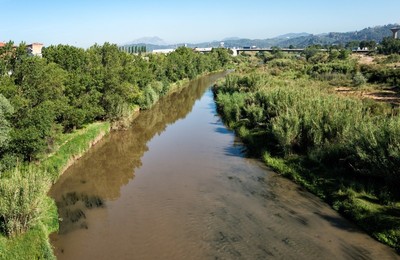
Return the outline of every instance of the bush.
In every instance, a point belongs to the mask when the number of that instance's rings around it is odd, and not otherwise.
[[[9,133],[11,129],[9,121],[9,119],[14,110],[12,106],[8,100],[1,94],[0,95],[0,149],[5,148],[8,144],[10,137],[9,138]]]
[[[361,86],[365,84],[366,84],[367,80],[363,75],[362,73],[358,72],[353,76],[353,85],[359,87],[357,86]]]
[[[355,128],[354,137],[349,141],[349,145],[355,149],[354,159],[354,166],[357,167],[357,170],[366,174],[373,175],[383,178],[387,182],[389,187],[393,187],[396,193],[399,197],[400,193],[396,187],[400,182],[400,171],[399,167],[400,163],[400,116],[396,116],[383,119],[373,118],[366,120]]]
[[[385,37],[382,42],[378,49],[379,53],[388,55],[391,54],[399,54],[400,52],[400,39],[394,39],[391,37]]]
[[[280,81],[275,78],[266,76],[257,76],[253,73],[246,76],[232,75],[228,80],[230,88],[226,86],[217,87],[217,103],[219,108],[228,124],[237,128],[244,126],[248,129],[249,137],[254,133],[263,131],[270,140],[275,142],[274,147],[268,147],[286,155],[298,153],[304,155],[312,161],[351,169],[353,173],[374,176],[387,186],[395,197],[400,197],[400,192],[396,191],[396,185],[400,185],[400,173],[398,169],[400,164],[400,116],[391,116],[386,108],[357,99],[338,95],[330,93],[306,80]],[[355,75],[354,81],[358,84],[365,83],[365,79],[361,73]],[[256,88],[244,86],[257,86]]]
[[[303,75],[301,69],[293,70],[288,63],[274,60],[258,71],[253,71],[244,75],[236,74],[229,76],[226,84],[215,89],[218,108],[226,122],[235,129],[246,145],[250,147],[249,152],[262,155],[266,164],[283,175],[287,176],[332,204],[334,208],[354,220],[378,239],[394,247],[399,248],[399,231],[398,208],[400,196],[400,115],[390,105],[332,93],[325,82],[317,81]],[[353,62],[336,60],[329,63],[308,65],[308,74],[320,80],[352,83],[357,86],[365,84],[367,75],[371,81],[373,77],[382,82],[396,82],[398,70],[381,66],[361,66],[361,72],[357,73]],[[319,57],[310,50],[310,54],[314,54],[310,59]],[[267,75],[252,77],[263,72]]]
[[[26,168],[20,167],[16,167],[14,171],[6,174],[1,178],[0,187],[0,214],[1,228],[4,234],[8,236],[14,236],[23,233],[43,219],[46,212],[47,203],[46,202],[46,192],[49,190],[50,182],[48,178],[44,177],[44,173],[39,174],[31,167]]]
[[[384,61],[384,63],[395,63],[400,62],[400,54],[390,54],[392,55],[388,55]]]
[[[151,85],[147,85],[149,86],[146,86],[143,92],[143,96],[141,98],[139,102],[141,108],[144,109],[148,109],[152,107],[158,100],[159,98],[159,94],[153,89]]]
[[[223,111],[222,113],[227,121],[230,122],[238,122],[241,120],[243,107],[245,106],[245,100],[247,96],[245,93],[240,93],[236,92],[231,95],[227,93],[228,94],[224,94],[218,95],[217,101],[216,101],[219,107],[219,109]]]

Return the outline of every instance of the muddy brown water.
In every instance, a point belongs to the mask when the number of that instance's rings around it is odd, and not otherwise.
[[[193,82],[186,88],[162,100],[151,110],[142,112],[127,131],[113,133],[103,139],[67,171],[53,187],[50,193],[57,203],[61,220],[59,233],[50,235],[57,259],[272,259],[400,259],[392,249],[375,241],[346,220],[317,198],[296,185],[272,172],[257,160],[246,158],[243,146],[223,124],[217,114],[209,86],[222,74],[215,74]]]

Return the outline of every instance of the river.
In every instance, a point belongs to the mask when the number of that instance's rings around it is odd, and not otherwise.
[[[127,131],[113,132],[102,140],[68,170],[53,187],[49,194],[56,200],[60,216],[60,231],[50,236],[57,259],[271,259],[399,259],[398,255],[391,249],[375,241],[314,196],[298,186],[274,173],[257,160],[245,157],[244,148],[231,131],[224,126],[216,112],[210,85],[223,75],[215,74],[192,82],[186,87],[161,100],[150,110],[141,112]]]

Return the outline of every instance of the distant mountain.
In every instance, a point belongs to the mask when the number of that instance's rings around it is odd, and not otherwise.
[[[221,40],[224,41],[228,41],[239,40],[242,38],[238,37],[228,37]]]
[[[167,43],[162,39],[156,36],[152,37],[144,37],[140,38],[128,43],[124,44],[125,45],[137,45],[142,44],[161,45],[167,45]]]
[[[298,47],[304,47],[317,44],[324,45],[331,45],[346,44],[347,42],[354,41],[373,40],[377,42],[381,42],[384,37],[390,37],[393,33],[389,30],[397,25],[396,24],[388,24],[390,25],[370,27],[357,31],[340,33],[338,32],[333,32],[317,35],[311,35],[292,39],[288,39],[279,43],[280,46],[288,46],[292,45]]]
[[[223,41],[225,47],[230,48],[236,47],[255,46],[262,48],[266,48],[275,46],[283,48],[291,46],[298,48],[303,48],[312,45],[320,44],[321,45],[336,45],[340,44],[344,45],[348,42],[352,41],[373,40],[380,43],[384,37],[387,37],[393,35],[389,29],[399,25],[395,24],[387,24],[389,25],[370,27],[358,31],[346,32],[343,33],[339,32],[333,32],[315,35],[306,33],[290,33],[281,35],[274,38],[266,39],[248,39],[236,37],[231,37],[218,41],[190,44],[186,44],[187,46],[193,48],[198,47],[202,48],[207,47],[219,47],[221,41]],[[148,52],[155,49],[163,49],[174,48],[186,45],[182,44],[166,45],[164,41],[157,37],[147,37],[136,40],[130,44],[126,44],[125,46],[146,44]]]
[[[303,32],[304,33],[290,33],[282,35],[280,35],[274,38],[283,39],[291,39],[301,37],[310,36],[311,34]]]

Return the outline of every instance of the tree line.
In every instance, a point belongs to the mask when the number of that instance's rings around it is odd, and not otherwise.
[[[200,74],[217,70],[224,68],[230,61],[230,57],[225,49],[214,49],[210,54],[200,54],[188,48],[182,47],[167,55],[132,55],[119,49],[117,45],[106,43],[102,45],[94,45],[87,49],[64,45],[50,46],[43,49],[43,58],[28,55],[24,43],[16,47],[11,42],[0,49],[0,172],[14,167],[17,161],[35,161],[42,155],[52,151],[55,142],[60,134],[72,131],[92,122],[99,120],[117,121],[128,115],[137,107],[144,109],[151,107],[159,98],[167,93],[171,83],[187,78],[192,79]]]

